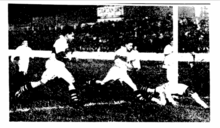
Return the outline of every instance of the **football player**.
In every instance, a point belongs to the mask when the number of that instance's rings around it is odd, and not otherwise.
[[[167,45],[164,49],[164,62],[163,67],[166,71],[166,77],[168,81],[168,82],[176,84],[175,82],[177,82],[172,78],[174,78],[173,75],[173,70],[176,70],[173,68],[174,62],[175,64],[175,59],[176,59],[174,54],[173,53],[173,41],[171,41],[170,44]]]
[[[28,41],[26,40],[24,40],[21,45],[16,48],[16,52],[19,52],[19,61],[15,61],[15,57],[17,57],[17,55],[14,56],[13,54],[11,57],[11,62],[17,62],[17,63],[19,67],[19,72],[22,72],[24,76],[25,75],[26,75],[28,70],[29,64],[30,57],[31,58],[33,58],[30,53],[31,53],[32,49],[29,47],[28,46]],[[29,54],[27,54],[28,52]]]
[[[134,67],[133,62],[136,61],[140,61],[135,59],[136,58],[136,54],[132,54],[133,44],[132,42],[127,42],[126,44],[116,51],[115,55],[114,64],[110,69],[107,74],[103,80],[97,80],[96,83],[103,85],[108,82],[113,80],[114,81],[119,80],[121,83],[124,82],[132,88],[136,95],[137,99],[144,100],[143,96],[142,95],[138,90],[137,87],[130,77],[127,72],[128,71],[134,68],[140,69],[140,67],[138,64],[137,67]]]
[[[73,28],[70,26],[64,26],[62,33],[58,39],[54,42],[52,53],[49,59],[47,60],[45,65],[46,69],[43,73],[41,77],[41,80],[33,82],[29,82],[20,88],[21,89],[17,91],[15,95],[18,97],[24,92],[37,87],[45,84],[50,80],[54,79],[56,77],[64,79],[69,85],[68,88],[69,88],[70,96],[71,101],[79,101],[78,97],[78,93],[74,85],[75,80],[71,73],[66,69],[65,64],[67,61],[71,60],[71,56],[70,56],[72,53],[70,49],[69,48],[68,41],[72,41],[74,38]]]
[[[179,96],[189,96],[191,97],[199,104],[204,108],[208,108],[208,105],[199,97],[198,93],[187,85],[185,84],[179,83],[176,85],[170,85],[169,83],[165,83],[153,89],[154,88],[148,88],[145,90],[149,93],[154,94],[158,94],[158,97],[160,98],[154,97],[153,98],[152,96],[151,101],[158,103],[156,104],[165,105],[166,105],[167,101],[171,103],[172,105],[177,106],[178,106],[178,102],[173,99],[179,99]]]
[[[191,54],[193,58],[193,63],[189,63],[191,68],[192,72],[190,72],[191,75],[195,75],[190,77],[192,80],[191,85],[188,85],[179,83],[175,84],[168,82],[157,87],[153,89],[154,88],[148,88],[142,89],[149,93],[154,94],[158,94],[159,98],[153,97],[152,96],[151,101],[153,101],[161,105],[166,105],[167,100],[172,104],[175,106],[179,105],[178,104],[174,99],[178,99],[178,96],[189,96],[191,97],[199,104],[204,108],[209,108],[207,104],[200,98],[194,87],[197,83],[194,82],[196,81],[195,78],[196,77],[195,74],[193,72],[198,72],[194,70],[195,68],[195,54],[193,53]]]
[[[33,57],[31,53],[32,49],[29,47],[28,46],[28,41],[26,40],[24,40],[21,45],[16,48],[16,52],[18,52],[18,54],[14,55],[11,56],[11,62],[18,65],[19,71],[17,79],[19,79],[20,83],[22,80],[23,82],[27,80],[27,73],[29,65],[30,58],[34,58]],[[19,57],[19,60],[14,59],[16,58]]]

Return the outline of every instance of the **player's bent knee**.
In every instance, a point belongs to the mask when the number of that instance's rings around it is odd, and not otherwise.
[[[192,89],[188,87],[185,92],[185,96],[190,96],[196,92]]]
[[[42,79],[40,80],[41,84],[45,84],[49,81],[46,79]]]

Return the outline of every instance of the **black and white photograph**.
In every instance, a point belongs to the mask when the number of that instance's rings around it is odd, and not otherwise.
[[[23,3],[9,2],[8,5],[8,65],[9,83],[8,87],[9,103],[8,113],[10,122],[129,122],[210,122],[210,59],[210,12],[212,5],[208,3],[146,3],[134,3],[118,3],[115,1],[111,3],[90,4],[88,3],[73,3],[52,4]]]

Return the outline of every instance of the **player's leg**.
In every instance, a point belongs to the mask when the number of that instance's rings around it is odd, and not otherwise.
[[[24,83],[21,85],[24,85],[26,81],[27,83],[28,79],[28,73],[27,75],[29,65],[29,61],[21,61],[19,64],[19,70],[22,74],[22,79],[19,79]]]
[[[75,81],[75,80],[71,73],[64,67],[63,68],[60,72],[59,71],[57,75],[58,77],[63,79],[69,84],[68,87],[70,95],[70,99],[73,101],[79,101],[79,96],[78,98],[79,93],[76,89],[74,85]]]
[[[151,94],[152,96],[153,97],[149,99],[154,102],[155,102],[160,105],[166,105],[166,97],[164,91],[164,85],[161,85],[155,88],[146,88],[148,87],[142,89],[146,91],[146,92]],[[157,94],[160,94],[158,96],[160,97],[158,98],[154,97],[156,93]]]
[[[174,99],[172,96],[172,92],[171,94],[170,92],[166,90],[164,93],[166,98],[172,105],[177,106],[178,106],[178,104]]]
[[[155,98],[152,98],[152,102],[153,101],[161,105],[165,105],[166,103],[166,99],[175,106],[176,106],[179,104],[173,99],[171,91],[171,87],[170,87],[169,83],[165,83],[165,84],[159,86],[155,89],[148,88],[147,91],[147,92],[154,93],[152,94],[158,93],[159,95],[159,99]]]
[[[109,81],[111,80],[115,80],[119,78],[120,74],[120,68],[115,66],[113,66],[113,68],[112,66],[103,80],[96,80],[96,83],[103,85]]]
[[[179,99],[179,96],[176,95],[172,95],[172,98],[175,99]]]
[[[204,108],[208,108],[208,105],[199,97],[198,93],[195,92],[194,89],[193,89],[189,87],[186,89],[186,94],[191,96],[194,100]]]
[[[134,94],[137,99],[143,101],[141,100],[145,100],[142,95],[140,91],[141,90],[138,90],[137,86],[135,84],[129,76],[126,71],[125,71],[121,73],[120,76],[119,80],[122,82],[124,82],[133,89],[134,93]]]
[[[149,93],[153,95],[157,93],[160,93],[164,91],[164,85],[161,85],[155,88],[143,87],[142,86],[141,90],[146,91],[148,93]]]
[[[16,97],[20,97],[21,94],[32,89],[39,87],[40,85],[44,85],[48,81],[55,78],[55,76],[53,72],[53,70],[47,69],[48,70],[44,71],[43,75],[41,76],[41,80],[37,81],[29,82],[25,82],[25,85],[21,86],[20,88],[15,94]]]
[[[119,80],[124,82],[130,86],[134,91],[137,91],[138,90],[136,85],[135,84],[128,75],[126,71],[121,71],[122,73],[121,72]]]
[[[173,72],[174,69],[170,66],[168,66],[166,70],[166,76],[167,80],[170,85],[174,85],[178,84],[174,76],[173,75],[174,70]]]
[[[156,97],[151,98],[151,101],[155,102],[160,105],[164,105],[162,106],[166,105],[166,98],[165,94],[161,92],[160,94],[159,92],[159,98],[154,98]]]

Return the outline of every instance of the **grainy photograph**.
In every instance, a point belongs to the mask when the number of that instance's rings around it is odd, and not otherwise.
[[[8,3],[8,47],[9,54],[8,58],[9,64],[9,122],[36,122],[40,121],[49,122],[210,122],[210,61],[209,20],[210,4],[188,3],[170,4],[162,3],[145,3],[121,4],[123,3],[89,5],[83,4],[40,4]]]

